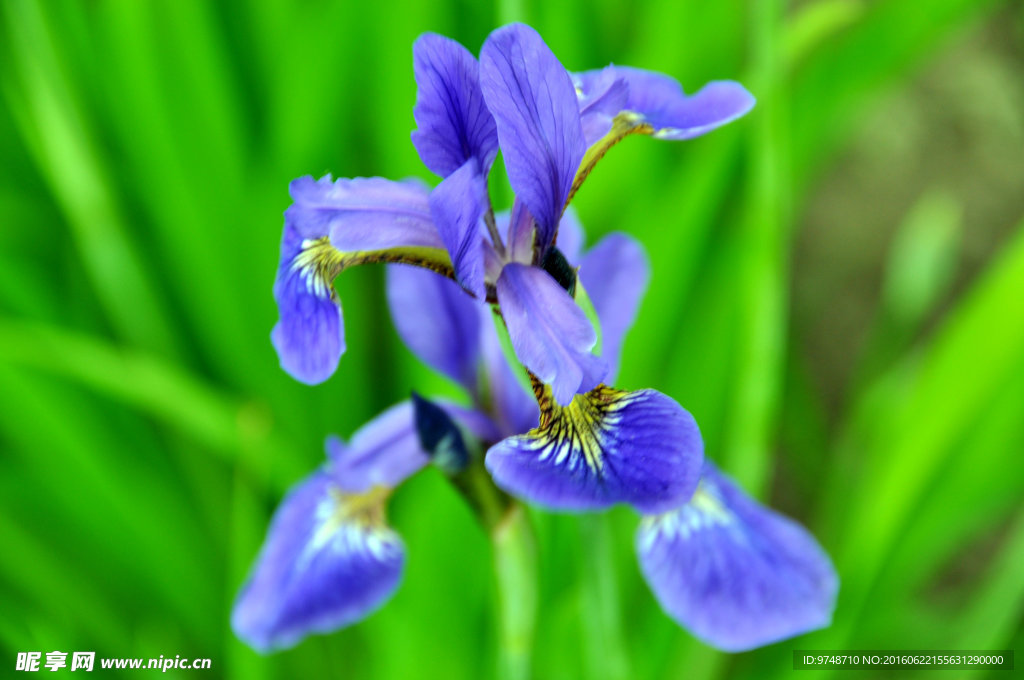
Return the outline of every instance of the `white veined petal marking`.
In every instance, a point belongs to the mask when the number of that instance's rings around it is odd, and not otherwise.
[[[728,527],[735,524],[736,519],[723,502],[716,487],[702,479],[688,503],[677,510],[659,515],[643,518],[642,529],[645,543],[648,547],[660,535],[666,538],[678,537],[685,539],[698,532],[717,527]]]
[[[310,294],[323,299],[334,298],[333,280],[340,272],[344,264],[344,254],[336,249],[331,245],[328,237],[322,237],[317,239],[306,239],[301,242],[301,250],[293,259],[291,265],[291,272],[303,279],[306,289]]]
[[[367,551],[378,561],[383,561],[392,556],[400,546],[396,534],[385,525],[385,503],[392,490],[378,486],[360,494],[346,494],[335,488],[330,488],[330,493],[321,500],[316,509],[316,530],[304,550],[299,560],[300,569],[320,551],[328,547],[339,552],[350,554]]]
[[[537,394],[541,412],[539,426],[528,433],[517,438],[518,448],[535,454],[540,462],[550,460],[556,466],[564,466],[572,473],[584,463],[592,475],[601,476],[604,471],[606,450],[612,443],[612,432],[621,422],[621,410],[643,395],[636,392],[628,392],[600,385],[586,394],[577,394],[568,406],[560,406],[553,399],[550,387],[537,385]]]

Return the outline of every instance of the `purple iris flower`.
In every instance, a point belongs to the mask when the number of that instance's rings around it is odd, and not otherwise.
[[[472,405],[435,404],[418,396],[389,410],[359,430],[349,443],[328,439],[328,463],[290,491],[273,518],[264,546],[234,608],[232,623],[237,635],[259,651],[289,647],[308,634],[336,629],[367,616],[389,598],[400,582],[405,553],[401,540],[385,523],[385,506],[392,490],[432,460],[459,485],[467,471],[489,472],[495,484],[509,494],[551,509],[582,512],[626,502],[644,516],[636,543],[642,570],[665,611],[708,643],[726,650],[749,649],[828,624],[839,583],[827,556],[805,529],[754,502],[703,457],[703,444],[695,420],[672,399],[649,388],[630,392],[612,388],[621,347],[649,281],[647,258],[636,240],[614,233],[587,251],[569,200],[609,148],[630,134],[688,140],[745,114],[755,101],[741,85],[715,81],[690,97],[664,74],[617,66],[575,74],[566,71],[533,29],[516,23],[491,33],[476,60],[462,45],[441,36],[424,34],[413,47],[418,92],[412,141],[425,165],[442,179],[433,191],[417,180],[301,178],[292,182],[274,291],[281,316],[271,335],[283,367],[296,378],[313,384],[331,376],[345,348],[341,308],[332,279],[348,266],[389,262],[388,301],[400,336],[420,358],[464,387]],[[500,149],[516,196],[509,214],[495,214],[487,193],[487,176]],[[498,328],[506,328],[515,363],[504,353]],[[598,329],[583,310],[589,300]],[[519,384],[523,365],[530,386]]]
[[[637,552],[644,575],[665,611],[706,643],[729,652],[749,649],[829,625],[839,583],[829,558],[805,528],[750,499],[708,460],[701,462],[701,440],[692,419],[675,429],[634,416],[620,420],[621,438],[600,440],[601,453],[610,463],[599,484],[607,489],[618,488],[632,461],[619,455],[624,449],[634,456],[639,449],[615,446],[627,438],[640,438],[644,451],[658,451],[645,428],[673,439],[687,450],[693,465],[682,474],[700,476],[695,491],[651,511],[638,497],[627,499],[644,515],[637,538]],[[498,486],[530,502],[563,508],[586,508],[579,500],[595,478],[589,476],[585,451],[589,444],[567,436],[560,446],[538,427],[538,406],[514,378],[511,366],[501,355],[489,310],[461,293],[455,284],[431,273],[395,265],[388,271],[388,297],[394,321],[405,343],[425,362],[463,385],[473,396],[474,408],[452,413],[453,419],[479,435],[478,448],[487,449],[486,464]],[[614,370],[623,340],[633,322],[648,281],[647,261],[640,244],[624,234],[611,234],[583,253],[582,232],[571,211],[562,223],[562,246],[569,261],[579,267],[579,276],[590,292],[602,326],[605,353]],[[550,442],[566,456],[562,464],[570,474],[553,476],[569,488],[570,504],[563,503],[564,488],[553,499],[542,496],[552,485],[553,470],[535,464],[529,446],[522,450],[517,443],[539,441]],[[444,309],[443,315],[423,313],[427,310]],[[648,405],[648,413],[657,414],[657,407]]]
[[[431,192],[416,182],[390,182],[381,178],[346,180],[301,178],[292,184],[293,205],[288,209],[275,293],[281,316],[272,336],[284,369],[299,379],[313,384],[329,377],[345,349],[339,303],[330,282],[344,267],[367,262],[406,262],[442,273],[457,281],[470,295],[499,304],[517,357],[541,383],[549,385],[555,403],[565,407],[576,394],[589,392],[607,377],[606,359],[592,354],[598,336],[583,310],[552,272],[560,260],[556,246],[560,224],[569,200],[607,149],[627,134],[640,133],[671,140],[697,136],[746,113],[755,101],[737,82],[715,82],[690,97],[668,75],[613,66],[598,71],[569,74],[532,27],[514,23],[492,32],[482,48],[479,62],[459,43],[435,34],[423,34],[414,44],[414,68],[418,91],[412,141],[425,165],[443,179]],[[487,193],[487,177],[500,146],[516,198],[507,224],[500,229]]]
[[[466,295],[447,278],[411,267],[395,265],[388,270],[388,302],[400,336],[422,360],[467,388],[472,407],[430,403],[418,397],[389,409],[358,431],[347,445],[337,438],[327,439],[328,464],[295,486],[278,508],[254,568],[235,605],[232,622],[237,635],[259,651],[290,648],[308,634],[328,632],[363,619],[388,600],[400,583],[404,558],[403,542],[384,522],[386,503],[391,491],[432,460],[441,465],[439,449],[458,451],[448,472],[456,476],[486,452],[486,463],[498,485],[526,500],[561,507],[601,507],[614,497],[590,504],[579,501],[594,484],[609,490],[630,486],[635,440],[656,454],[655,431],[686,453],[680,475],[695,486],[654,511],[644,499],[651,481],[634,488],[640,495],[616,498],[631,503],[645,515],[636,542],[643,573],[666,612],[708,644],[730,651],[752,648],[828,624],[838,583],[828,558],[806,530],[749,499],[707,460],[701,465],[701,440],[694,421],[669,399],[650,390],[631,393],[638,406],[615,423],[616,437],[599,431],[570,435],[566,428],[544,429],[544,409],[558,408],[550,402],[541,405],[515,378],[514,368],[503,354],[490,307]],[[650,277],[642,246],[624,234],[611,234],[584,252],[582,233],[571,211],[563,221],[562,248],[590,293],[602,327],[606,356],[614,372],[622,342],[635,317]],[[557,495],[545,498],[553,468],[528,466],[535,454],[524,442],[545,441],[554,447],[545,460],[565,472]],[[685,414],[673,426],[650,420],[666,411]],[[597,478],[589,467],[588,449],[606,461]],[[443,423],[424,433],[423,412]],[[662,470],[644,466],[643,475],[650,479]]]
[[[327,463],[291,488],[274,514],[260,554],[235,603],[231,622],[236,635],[255,649],[265,652],[289,648],[311,633],[330,632],[367,617],[391,597],[401,581],[406,551],[399,535],[386,525],[386,504],[393,490],[430,462],[417,433],[413,403],[406,401],[390,408],[358,430],[347,444],[335,436],[326,439]],[[473,437],[493,436],[488,429],[472,429],[480,423],[457,406],[445,404],[443,408],[469,426]]]
[[[412,405],[407,402],[390,409],[355,434],[348,445],[336,438],[327,439],[328,463],[292,488],[275,513],[259,557],[235,604],[231,622],[236,635],[257,650],[266,652],[291,647],[311,632],[330,632],[365,617],[390,597],[400,582],[405,558],[404,546],[398,535],[385,524],[385,506],[391,490],[429,461],[420,448],[413,424]]]
[[[465,295],[454,283],[432,273],[397,265],[389,269],[388,293],[393,319],[405,343],[427,363],[463,385],[472,398],[479,417],[490,419],[500,437],[487,441],[486,467],[499,487],[523,499],[551,509],[575,511],[599,509],[626,502],[644,513],[671,510],[690,497],[698,482],[703,446],[694,418],[670,398],[654,390],[621,391],[602,384],[563,407],[552,398],[550,388],[535,379],[532,394],[522,386],[502,352],[491,306]],[[571,211],[563,221],[570,273],[578,269],[581,286],[587,287],[603,331],[604,357],[614,368],[624,335],[632,323],[649,279],[647,258],[638,242],[623,234],[611,234],[585,254],[578,251],[583,237]]]

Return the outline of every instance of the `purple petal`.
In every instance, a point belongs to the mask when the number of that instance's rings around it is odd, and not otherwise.
[[[403,265],[395,265],[387,267],[387,296],[393,321],[402,340],[424,362],[465,386],[474,395],[478,387],[478,364],[480,357],[480,341],[482,304],[469,296],[450,280],[431,271]]]
[[[650,115],[648,119],[656,129],[654,137],[671,140],[684,140],[699,136],[739,118],[751,110],[756,102],[754,98],[741,84],[731,81],[715,81],[707,84],[695,94]]]
[[[333,179],[328,175],[317,181],[308,176],[295,179],[289,187],[294,203],[284,213],[304,238],[315,238],[329,234],[332,246],[344,252],[381,250],[398,247],[431,247],[442,248],[443,244],[431,218],[427,186],[416,180],[397,182],[380,178]]]
[[[596,246],[586,253],[580,262],[579,276],[600,320],[602,332],[602,355],[608,363],[610,371],[605,381],[612,382],[617,373],[622,344],[627,331],[634,323],[639,305],[647,288],[650,276],[649,264],[643,247],[633,238],[621,233],[613,233],[601,240]]]
[[[577,170],[586,149],[575,92],[570,76],[534,29],[521,24],[512,24],[496,30],[488,38],[481,51],[480,66],[481,85],[486,103],[496,121],[498,135],[510,182],[517,196],[523,200],[538,224],[538,242],[542,251],[546,250],[552,240]]]
[[[637,536],[637,549],[643,573],[665,611],[704,642],[727,651],[743,651],[827,626],[831,621],[839,580],[827,555],[803,526],[755,502],[711,464],[706,462],[700,485],[691,501],[676,511],[645,519]]]
[[[490,399],[490,405],[502,437],[524,433],[537,426],[539,417],[539,408],[532,392],[526,390],[513,372],[523,370],[520,365],[511,366],[502,348],[491,310],[485,306],[481,311],[486,316],[481,321],[481,345],[483,360],[482,366]]]
[[[336,486],[346,493],[364,493],[376,487],[394,488],[430,462],[427,455],[421,448],[415,426],[412,402],[404,401],[386,410],[354,433],[347,445],[335,437],[329,437],[326,444],[330,467],[330,473]]]
[[[329,632],[362,619],[381,606],[393,593],[400,582],[404,560],[404,547],[398,536],[370,515],[352,515],[352,500],[333,490],[328,476],[319,470],[291,490],[276,511],[263,546],[248,580],[239,594],[232,613],[232,627],[238,637],[257,650],[264,652],[294,646],[308,634]]]
[[[548,405],[549,410],[542,410],[540,427],[526,434],[507,438],[489,450],[485,462],[496,483],[507,492],[552,509],[576,511],[600,509],[619,503],[629,503],[643,513],[658,512],[677,507],[690,497],[697,485],[703,453],[703,446],[699,431],[691,415],[670,398],[653,390],[625,392],[602,386],[578,397],[566,408]]]
[[[584,135],[588,147],[599,139],[611,129],[613,119],[619,112],[627,108],[629,87],[625,80],[619,75],[614,67],[610,66],[600,70],[572,76],[578,99],[578,103]]]
[[[505,266],[497,282],[497,294],[516,357],[544,383],[552,386],[556,401],[560,404],[568,404],[577,392],[587,392],[601,381],[606,370],[606,362],[590,353],[597,339],[594,329],[584,313],[566,291],[560,287],[550,275],[538,268],[511,262]]]
[[[277,352],[282,368],[296,379],[309,384],[317,384],[327,379],[336,369],[341,355],[345,350],[344,330],[341,307],[333,287],[333,275],[337,272],[331,260],[338,255],[325,240],[304,239],[291,221],[286,220],[281,245],[281,258],[273,290],[279,313],[279,320],[271,332],[271,340]]]
[[[472,157],[476,159],[485,177],[488,173],[498,148],[498,142],[494,121],[484,102],[479,82],[479,67],[473,55],[456,41],[436,34],[423,34],[413,45],[414,69],[417,85],[417,100],[413,113],[418,128],[412,134],[412,141],[425,165],[440,177],[448,177]]]
[[[480,222],[488,201],[486,181],[476,160],[471,158],[430,193],[429,201],[431,215],[450,256],[459,283],[470,292],[482,300],[485,296],[483,235],[480,229]]]
[[[532,264],[534,257],[534,247],[535,223],[529,211],[518,196],[514,201],[510,216],[506,213],[502,215],[507,224],[508,257],[510,261],[526,264]]]
[[[428,271],[406,266],[396,265],[388,267],[388,298],[394,322],[402,339],[418,357],[437,370],[460,382],[471,394],[476,395],[484,378],[497,430],[474,425],[473,416],[461,417],[459,409],[449,404],[440,404],[481,439],[492,442],[508,435],[522,433],[536,426],[538,419],[538,407],[532,394],[524,389],[516,378],[501,348],[490,306],[475,301],[450,280]]]
[[[628,67],[610,67],[628,86],[627,109],[641,114],[655,128],[654,137],[672,140],[683,140],[701,135],[744,115],[754,106],[755,99],[741,84],[730,81],[717,81],[709,83],[694,95],[685,95],[681,86],[675,79],[661,73]],[[579,81],[590,87],[595,87],[606,77],[607,69],[579,74],[575,77]]]
[[[570,205],[566,210],[559,225],[556,245],[571,265],[578,266],[585,238],[583,229],[574,206]]]

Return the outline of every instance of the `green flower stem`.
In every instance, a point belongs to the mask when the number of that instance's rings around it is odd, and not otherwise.
[[[506,680],[523,680],[530,677],[530,655],[533,639],[537,609],[537,575],[535,543],[527,514],[521,505],[513,501],[503,520],[491,532],[493,544],[498,591],[500,626],[499,653],[500,677]]]
[[[526,511],[520,503],[496,487],[480,458],[451,479],[455,486],[465,498],[492,540],[498,596],[499,654],[499,677],[503,680],[524,680],[530,677],[530,660],[537,609],[537,574],[535,541]]]
[[[496,487],[485,467],[482,460],[476,460],[452,478],[452,482],[464,497],[487,532],[493,534],[504,520],[514,503],[513,499]]]
[[[582,546],[581,551],[587,566],[580,575],[582,625],[584,634],[584,660],[587,677],[596,680],[625,680],[631,677],[622,624],[621,604],[618,589],[618,579],[615,573],[615,558],[610,516],[606,514],[581,516],[578,521]]]

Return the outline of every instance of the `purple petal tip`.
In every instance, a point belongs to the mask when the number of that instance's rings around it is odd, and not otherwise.
[[[736,485],[707,462],[700,484],[691,501],[677,510],[645,519],[637,536],[637,550],[643,573],[664,610],[701,640],[724,651],[745,651],[830,625],[839,581],[830,560],[815,540],[801,525],[751,500]]]
[[[353,518],[343,507],[344,497],[334,492],[326,475],[319,471],[295,487],[284,500],[274,516],[266,539],[249,579],[240,592],[232,612],[231,623],[237,636],[258,651],[268,652],[292,647],[309,634],[330,632],[364,618],[382,605],[393,593],[401,579],[404,562],[404,548],[398,536],[381,525],[372,525]]]

